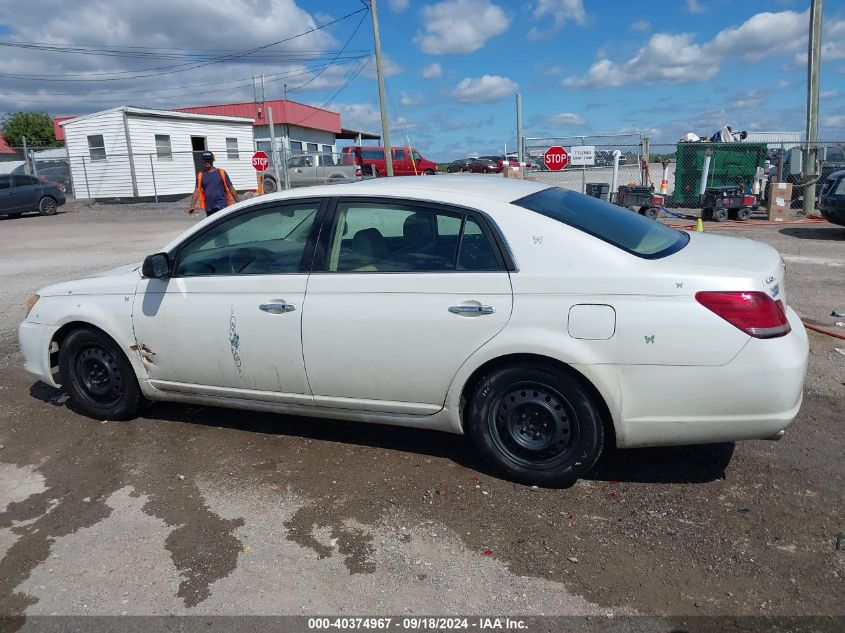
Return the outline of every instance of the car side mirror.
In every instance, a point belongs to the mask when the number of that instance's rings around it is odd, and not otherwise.
[[[142,267],[142,277],[150,279],[156,279],[169,277],[171,273],[171,262],[168,254],[163,252],[147,256],[144,261]]]

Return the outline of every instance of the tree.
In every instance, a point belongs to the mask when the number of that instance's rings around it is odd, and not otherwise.
[[[13,147],[21,147],[25,136],[28,147],[54,147],[61,146],[61,142],[56,140],[52,118],[45,112],[18,112],[7,116],[3,122],[2,133],[7,143]]]

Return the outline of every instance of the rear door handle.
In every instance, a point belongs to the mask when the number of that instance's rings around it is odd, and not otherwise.
[[[264,303],[259,306],[260,310],[273,314],[280,314],[288,312],[296,311],[296,305],[287,303]]]
[[[480,315],[486,315],[495,313],[495,307],[488,305],[456,305],[448,308],[449,312],[456,314],[466,314],[471,315],[475,314]]]

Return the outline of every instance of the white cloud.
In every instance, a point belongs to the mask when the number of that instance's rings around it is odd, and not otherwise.
[[[355,103],[349,104],[332,102],[326,107],[330,110],[340,113],[344,128],[381,133],[381,123],[380,110],[369,103]],[[419,125],[402,116],[389,119],[391,131],[403,131],[415,129]]]
[[[426,32],[417,32],[414,41],[427,54],[462,54],[471,53],[481,48],[489,39],[505,32],[511,24],[511,20],[502,9],[487,0],[446,0],[437,4],[425,7],[422,11],[422,19]]]
[[[397,63],[385,53],[382,53],[382,70],[385,77],[394,76],[400,74],[403,70],[402,66]],[[371,55],[369,62],[362,72],[363,75],[372,79],[377,79],[377,69],[375,55]]]
[[[703,13],[707,11],[707,8],[703,6],[699,0],[687,0],[686,5],[687,5],[687,9],[690,13],[697,14]]]
[[[405,91],[401,91],[400,94],[399,104],[404,107],[412,107],[421,105],[424,101],[421,95],[411,95]]]
[[[826,91],[821,91],[819,95],[820,98],[833,98],[838,97],[840,93],[838,91],[834,90],[828,90]]]
[[[568,21],[574,22],[579,25],[584,26],[589,20],[583,5],[583,0],[538,0],[533,12],[533,19],[547,22],[549,17],[553,18],[552,26],[546,29],[535,27],[529,31],[528,36],[530,40],[546,39],[553,36]]]
[[[845,59],[845,19],[830,19],[822,23],[822,33],[821,62],[826,62]],[[796,53],[792,69],[797,68],[806,67],[808,60],[808,54],[806,50],[807,44],[806,35],[803,44],[804,51]]]
[[[768,97],[766,92],[759,90],[755,90],[746,92],[730,102],[730,105],[738,109],[752,109],[760,107],[765,102]]]
[[[440,64],[436,63],[432,63],[421,70],[421,74],[422,78],[427,79],[439,79],[442,75],[442,68]]]
[[[389,0],[389,5],[391,10],[396,13],[400,13],[404,11],[408,8],[410,4],[410,0]]]
[[[314,77],[314,72],[307,69],[322,52],[340,47],[327,28],[287,41],[283,50],[296,55],[285,60],[277,53],[274,61],[266,51],[223,63],[162,75],[129,79],[135,75],[151,75],[165,69],[147,72],[143,69],[181,64],[187,70],[186,59],[143,59],[6,49],[3,54],[3,73],[26,75],[93,75],[99,72],[98,78],[129,77],[118,81],[64,82],[32,81],[4,78],[0,99],[0,110],[50,110],[51,114],[80,114],[127,104],[155,107],[184,107],[206,103],[253,100],[251,78],[261,60],[260,69],[267,77],[266,92],[268,99],[281,97],[283,82],[291,89]],[[146,47],[158,52],[168,49],[187,51],[244,51],[310,31],[328,17],[317,11],[319,18],[299,7],[294,0],[266,0],[265,10],[270,14],[286,16],[281,23],[255,19],[253,0],[232,0],[224,5],[192,0],[165,0],[90,2],[63,0],[43,0],[35,13],[27,0],[3,0],[0,4],[0,23],[9,30],[3,39],[42,42],[70,46]],[[322,90],[343,84],[354,64],[333,67],[320,75],[304,90]],[[209,33],[217,33],[225,23],[226,39],[210,38]],[[133,71],[122,75],[114,75],[122,71]]]
[[[585,119],[581,116],[574,113],[561,113],[548,117],[548,123],[560,127],[568,128],[583,127],[586,123]]]
[[[452,98],[463,103],[483,103],[497,101],[512,95],[517,89],[518,85],[506,77],[485,75],[480,78],[466,78],[461,81],[451,94]]]
[[[821,117],[821,122],[823,126],[834,128],[845,128],[845,115],[830,115]]]
[[[583,77],[569,77],[563,84],[568,87],[584,87],[595,88],[633,84],[672,83],[676,84],[705,82],[713,78],[727,59],[739,59],[751,63],[770,56],[786,53],[806,45],[808,12],[783,11],[778,13],[758,13],[739,26],[722,30],[711,40],[701,44],[696,42],[692,33],[678,34],[656,33],[629,61],[617,63],[605,58],[595,62]]]
[[[651,30],[651,23],[646,20],[643,20],[632,23],[630,27],[631,29],[636,31],[645,32]]]

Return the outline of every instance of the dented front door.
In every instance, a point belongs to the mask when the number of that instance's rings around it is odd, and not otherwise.
[[[311,400],[305,376],[301,344],[301,318],[307,274],[239,277],[209,277],[141,281],[133,308],[133,320],[137,345],[152,384],[158,389],[195,392],[213,395],[235,395],[266,400],[309,404]]]
[[[317,217],[322,201],[318,200],[276,201],[245,208],[208,224],[171,253],[171,277],[163,279],[142,279],[138,286],[133,306],[133,323],[138,351],[152,385],[158,389],[301,404],[313,404],[305,373],[301,342],[301,317],[313,245],[318,228]]]

